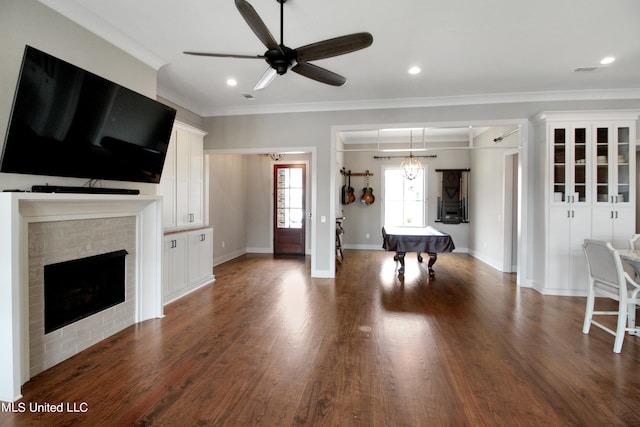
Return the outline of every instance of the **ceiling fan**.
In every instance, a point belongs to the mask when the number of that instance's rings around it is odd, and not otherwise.
[[[245,0],[235,0],[235,5],[249,26],[258,38],[269,49],[262,55],[251,55],[216,53],[185,51],[185,54],[200,56],[235,58],[258,59],[264,59],[270,66],[253,89],[260,90],[268,86],[277,75],[283,75],[289,70],[306,77],[328,85],[341,86],[347,82],[346,78],[338,74],[308,62],[341,55],[362,49],[371,45],[373,41],[372,35],[367,32],[356,33],[325,40],[300,47],[296,49],[292,49],[284,45],[283,36],[283,26],[284,4],[287,0],[277,0],[280,4],[280,43],[278,44],[254,8]]]

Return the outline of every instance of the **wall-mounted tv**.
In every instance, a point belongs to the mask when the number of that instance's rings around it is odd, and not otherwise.
[[[156,183],[160,180],[176,110],[163,104],[43,52],[30,46],[26,46],[3,150],[0,172]]]

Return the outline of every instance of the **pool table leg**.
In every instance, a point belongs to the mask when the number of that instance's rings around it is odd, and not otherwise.
[[[405,269],[405,252],[398,252],[398,250],[394,256],[394,261],[399,261],[401,265],[397,272],[404,273]],[[435,273],[433,266],[437,260],[437,253],[428,253],[429,257],[428,267],[429,275],[434,277]],[[419,262],[423,262],[423,258],[420,252],[417,253],[417,258]]]
[[[432,267],[435,263],[437,260],[437,253],[428,253],[429,257],[428,267],[429,275],[431,276],[435,275],[435,273]],[[423,262],[423,257],[422,257],[420,252],[417,253],[417,258],[419,262]]]
[[[429,260],[428,265],[429,275],[434,277],[435,273],[432,267],[434,267],[433,266],[437,260],[437,253],[429,253]]]
[[[405,269],[405,252],[396,252],[396,253],[394,257],[394,261],[400,261],[400,268],[398,269],[398,273],[404,273]]]

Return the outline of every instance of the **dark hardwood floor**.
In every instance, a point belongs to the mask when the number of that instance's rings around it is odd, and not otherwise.
[[[133,326],[30,380],[23,388],[25,413],[0,412],[0,426],[48,425],[262,426],[579,426],[640,425],[640,337],[626,337],[621,355],[612,353],[613,337],[594,327],[588,336],[581,333],[585,298],[543,296],[533,290],[516,288],[514,275],[501,273],[465,254],[442,254],[435,266],[436,278],[429,278],[425,267],[408,255],[404,280],[399,280],[390,252],[348,250],[335,279],[311,279],[309,258],[246,255],[215,268],[216,282],[166,307],[166,317]],[[61,404],[87,412],[30,413],[29,404]]]

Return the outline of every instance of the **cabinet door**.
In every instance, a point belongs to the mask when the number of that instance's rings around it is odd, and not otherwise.
[[[192,224],[191,219],[189,201],[189,186],[190,174],[189,170],[190,166],[190,147],[191,149],[190,133],[182,129],[178,129],[177,134],[176,165],[176,206],[177,226],[183,226]]]
[[[550,208],[549,239],[549,258],[547,278],[547,288],[556,290],[561,289],[568,292],[586,290],[587,286],[586,260],[582,247],[584,239],[591,237],[591,209],[584,207],[569,207],[563,208]]]
[[[572,210],[570,229],[570,238],[571,252],[569,289],[579,291],[586,291],[588,287],[588,279],[586,259],[582,246],[585,239],[592,238],[590,226],[592,222],[592,212],[590,208],[586,207],[577,207]]]
[[[193,284],[206,279],[212,276],[213,252],[212,229],[203,229],[189,233],[189,284]]]
[[[612,207],[602,206],[604,207],[594,207],[592,210],[592,218],[591,231],[593,239],[602,241],[611,242],[612,240],[613,227],[614,211]]]
[[[552,191],[552,203],[560,203],[568,201],[569,170],[568,163],[570,161],[569,136],[569,131],[568,126],[560,125],[555,125],[549,127],[549,139],[551,142],[551,159],[552,169],[551,173]]]
[[[598,240],[609,242],[617,249],[628,249],[628,242],[635,231],[635,211],[633,207],[620,206],[613,204],[608,207],[593,207],[592,234],[592,238]]]
[[[612,244],[615,248],[622,249],[629,249],[629,239],[635,234],[636,213],[634,207],[616,205],[614,213],[612,236]]]
[[[203,152],[203,142],[202,137],[178,128],[177,137],[176,187],[177,223],[178,226],[197,226],[202,224],[203,198],[203,171],[204,167],[203,162],[204,157]]]
[[[594,205],[611,204],[613,192],[612,190],[613,182],[613,171],[614,155],[613,151],[611,129],[609,124],[594,124],[593,129],[593,136],[595,151],[595,166]]]
[[[589,127],[585,125],[578,125],[567,123],[559,123],[549,126],[549,137],[551,142],[552,184],[552,203],[556,204],[564,202],[583,204],[589,203],[590,195],[589,187],[590,183],[590,161],[591,157],[589,151]]]
[[[570,201],[582,205],[589,204],[591,195],[590,188],[591,177],[590,168],[590,160],[589,127],[586,125],[574,125],[570,127],[571,135],[571,160],[570,181],[573,187],[574,198]]]
[[[189,146],[189,158],[190,162],[189,167],[189,206],[190,222],[194,225],[201,225],[203,222],[203,206],[204,174],[203,137],[196,135],[190,135]]]
[[[635,163],[634,146],[631,136],[633,125],[628,123],[604,122],[606,123],[595,123],[593,129],[596,165],[595,170],[596,182],[594,200],[594,205],[615,204],[631,205],[635,203],[635,186],[634,179]]]
[[[635,148],[631,136],[634,132],[632,124],[614,124],[612,132],[613,139],[612,143],[613,147],[613,178],[614,186],[612,190],[616,204],[630,205],[635,205]]]
[[[186,233],[176,233],[164,237],[164,269],[164,273],[166,280],[163,284],[163,290],[165,290],[165,299],[174,295],[187,287],[188,283],[188,239]]]
[[[158,194],[163,196],[163,228],[172,228],[177,225],[176,214],[176,139],[177,131],[174,127],[172,131],[161,178],[158,188]]]

